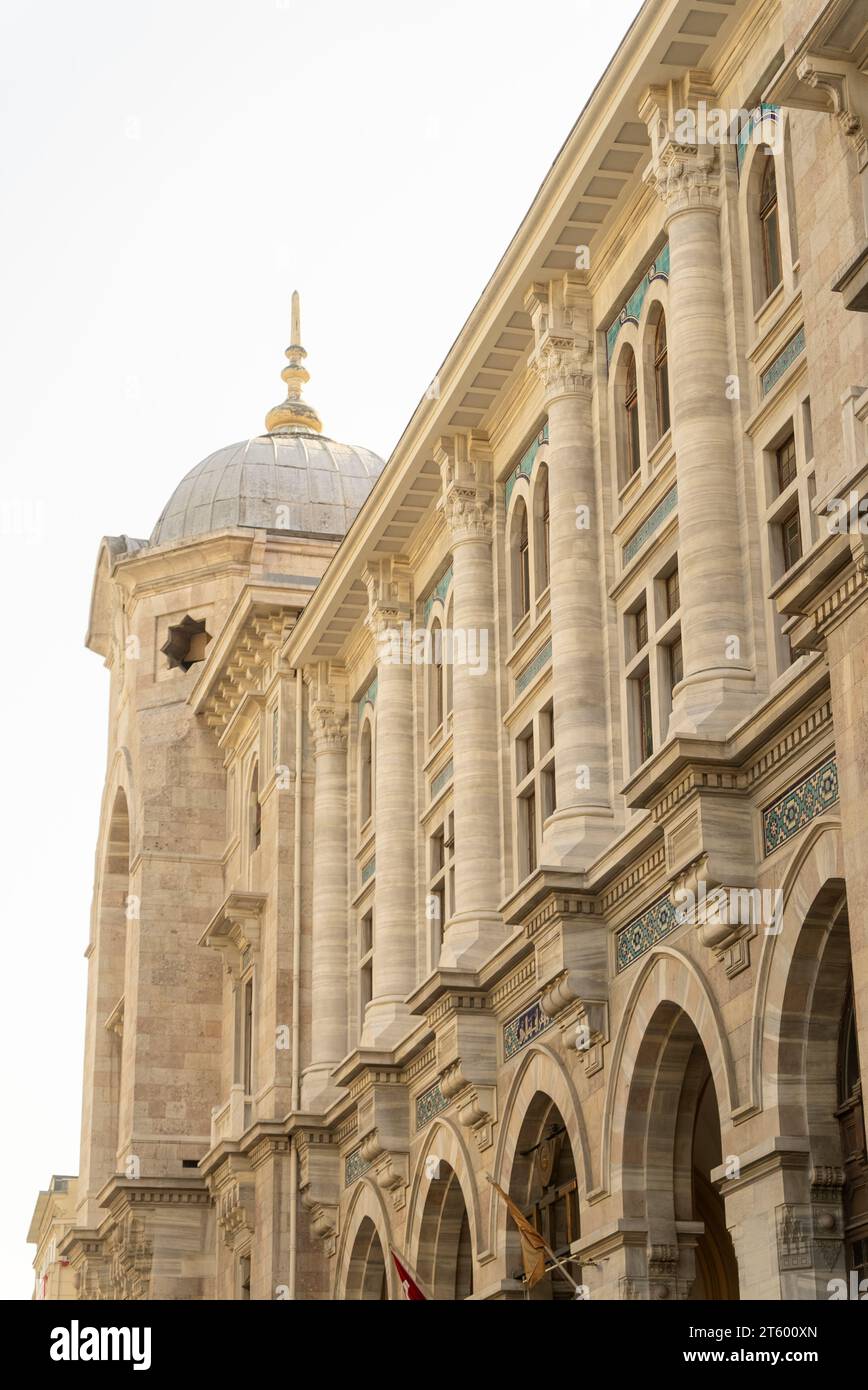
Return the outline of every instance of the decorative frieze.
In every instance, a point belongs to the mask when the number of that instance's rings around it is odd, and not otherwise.
[[[836,757],[832,756],[785,793],[763,812],[763,839],[764,852],[767,856],[837,802],[839,795],[838,771]]]
[[[371,1168],[371,1161],[364,1157],[361,1146],[347,1155],[344,1161],[344,1187],[350,1187]]]
[[[619,930],[616,935],[616,971],[622,971],[665,938],[679,925],[675,908],[668,895],[656,902],[637,918]]]
[[[613,319],[606,332],[607,362],[611,362],[618,335],[622,327],[629,322],[638,326],[644,302],[651,284],[658,280],[668,283],[670,268],[669,246],[668,241],[661,249],[638,284],[633,289]]]
[[[761,375],[761,396],[766,396],[796,359],[804,351],[806,343],[804,327],[800,327],[796,333],[788,342],[767,369]]]
[[[552,1026],[553,1020],[545,1012],[539,999],[515,1017],[503,1025],[503,1035],[504,1060],[507,1061],[516,1055]]]
[[[520,477],[531,478],[540,448],[547,443],[550,435],[547,419],[530,445],[526,448],[521,457],[505,481],[505,502],[508,509],[513,489]]]
[[[442,1091],[439,1079],[435,1084],[416,1098],[415,1103],[415,1127],[417,1132],[424,1128],[435,1116],[447,1108],[449,1102]]]
[[[552,661],[552,643],[550,639],[539,651],[517,676],[515,682],[516,695],[521,694],[541,671]]]
[[[450,757],[448,761],[432,780],[430,788],[430,799],[434,801],[453,779],[454,772],[453,761]]]
[[[675,484],[625,544],[622,551],[624,565],[629,564],[636,555],[675,510],[678,500],[678,490]]]
[[[435,601],[445,604],[447,594],[452,583],[453,567],[451,563],[423,601],[423,611],[425,624],[427,625]]]

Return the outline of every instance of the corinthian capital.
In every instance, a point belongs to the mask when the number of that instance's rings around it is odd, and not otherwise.
[[[548,335],[542,342],[532,358],[532,365],[542,382],[546,403],[565,395],[589,393],[591,388],[591,356],[586,344],[572,337]]]
[[[670,138],[661,145],[646,175],[646,179],[656,190],[671,215],[687,210],[709,209],[717,211],[720,200],[720,170],[715,147],[709,144],[695,145],[680,143]]]
[[[435,458],[440,468],[443,489],[440,505],[453,547],[465,540],[490,539],[492,533],[493,511],[493,492],[491,482],[491,460],[486,437],[479,432],[441,438],[435,453]]]
[[[525,305],[530,315],[534,334],[534,349],[529,365],[537,374],[542,384],[546,403],[565,395],[589,394],[592,386],[592,363],[593,357],[590,300],[586,273],[567,272],[561,279],[530,286],[525,296]]]
[[[347,743],[348,711],[344,671],[330,662],[320,662],[304,670],[303,675],[309,691],[308,718],[314,744],[315,755],[325,751],[346,749]]]
[[[375,639],[379,639],[385,630],[398,627],[411,614],[411,581],[409,568],[405,559],[399,556],[391,556],[379,559],[373,559],[365,566],[362,577],[368,593],[368,612],[366,623]]]

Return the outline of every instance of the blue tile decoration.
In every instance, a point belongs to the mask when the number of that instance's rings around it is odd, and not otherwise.
[[[452,581],[453,573],[452,563],[447,569],[424,601],[423,609],[425,625],[427,625],[434,602],[439,599],[441,603],[445,604],[447,594]]]
[[[761,380],[761,393],[764,397],[773,387],[788,368],[805,349],[805,330],[802,326],[785,346],[777,357],[762,375]]]
[[[416,1130],[417,1132],[426,1126],[435,1116],[447,1108],[449,1103],[443,1094],[438,1080],[434,1085],[416,1098],[415,1105]]]
[[[552,653],[552,644],[551,639],[523,669],[516,678],[516,695],[521,694],[541,670],[551,661]]]
[[[359,700],[357,705],[359,722],[361,721],[366,704],[370,703],[373,707],[375,705],[377,693],[377,678],[375,677],[368,688]]]
[[[552,1026],[553,1020],[546,1015],[538,1000],[505,1024],[503,1028],[504,1058],[509,1060]]]
[[[432,781],[430,791],[431,800],[435,800],[452,779],[454,772],[453,761],[451,757]]]
[[[376,857],[374,856],[362,867],[360,876],[362,884],[365,884],[374,874],[376,870]]]
[[[639,283],[633,290],[613,320],[606,332],[607,356],[607,363],[611,361],[616,340],[622,326],[627,322],[638,324],[646,295],[651,284],[659,278],[668,283],[670,270],[670,254],[668,241],[663,247]]]
[[[784,794],[763,812],[763,834],[764,854],[768,855],[837,802],[839,797],[839,783],[836,756],[833,755]]]
[[[506,480],[505,485],[505,502],[508,509],[512,492],[516,483],[521,476],[530,478],[540,447],[549,441],[549,431],[548,420],[546,420],[535,438],[525,451],[517,464]]]
[[[751,138],[754,128],[767,118],[769,118],[776,123],[779,117],[779,106],[769,103],[761,103],[751,111],[746,123],[740,128],[736,148],[737,167],[740,174],[744,158],[745,149]]]
[[[349,1187],[371,1167],[370,1161],[364,1159],[361,1152],[361,1148],[358,1148],[345,1157],[345,1187]]]
[[[678,924],[676,909],[667,895],[656,902],[635,920],[621,928],[616,935],[616,971],[620,972],[671,933]]]
[[[634,557],[649,539],[672,513],[677,505],[677,485],[674,485],[642,525],[627,542],[623,548],[623,562],[626,566]]]

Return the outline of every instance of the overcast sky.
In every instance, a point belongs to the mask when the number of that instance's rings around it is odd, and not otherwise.
[[[215,448],[262,432],[266,410],[280,400],[292,288],[299,288],[311,381],[306,391],[331,437],[388,455],[523,216],[583,105],[639,7],[639,0],[434,0],[321,0],[310,5],[274,0],[0,0],[0,138],[3,214],[0,224],[0,401],[2,405],[0,512],[5,679],[2,917],[4,956],[0,1047],[6,1066],[0,1184],[5,1199],[0,1298],[30,1297],[33,1249],[24,1242],[38,1191],[54,1173],[77,1173],[88,925],[99,805],[106,759],[108,673],[83,645],[97,545],[105,533],[147,537],[179,478]]]

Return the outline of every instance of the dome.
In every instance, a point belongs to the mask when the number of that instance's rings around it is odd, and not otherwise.
[[[176,488],[163,511],[149,540],[152,547],[235,526],[261,528],[336,537],[346,533],[385,464],[371,451],[338,443],[317,434],[298,433],[267,434],[219,449],[193,468]]]
[[[292,341],[285,354],[289,364],[281,373],[287,388],[286,399],[267,413],[265,434],[218,450],[193,468],[175,489],[151,534],[150,545],[157,546],[237,526],[334,537],[345,535],[385,465],[382,459],[368,450],[341,444],[321,435],[322,424],[314,407],[302,399],[301,392],[310,375],[302,364],[307,354],[300,344],[300,313],[298,293],[292,293]]]

